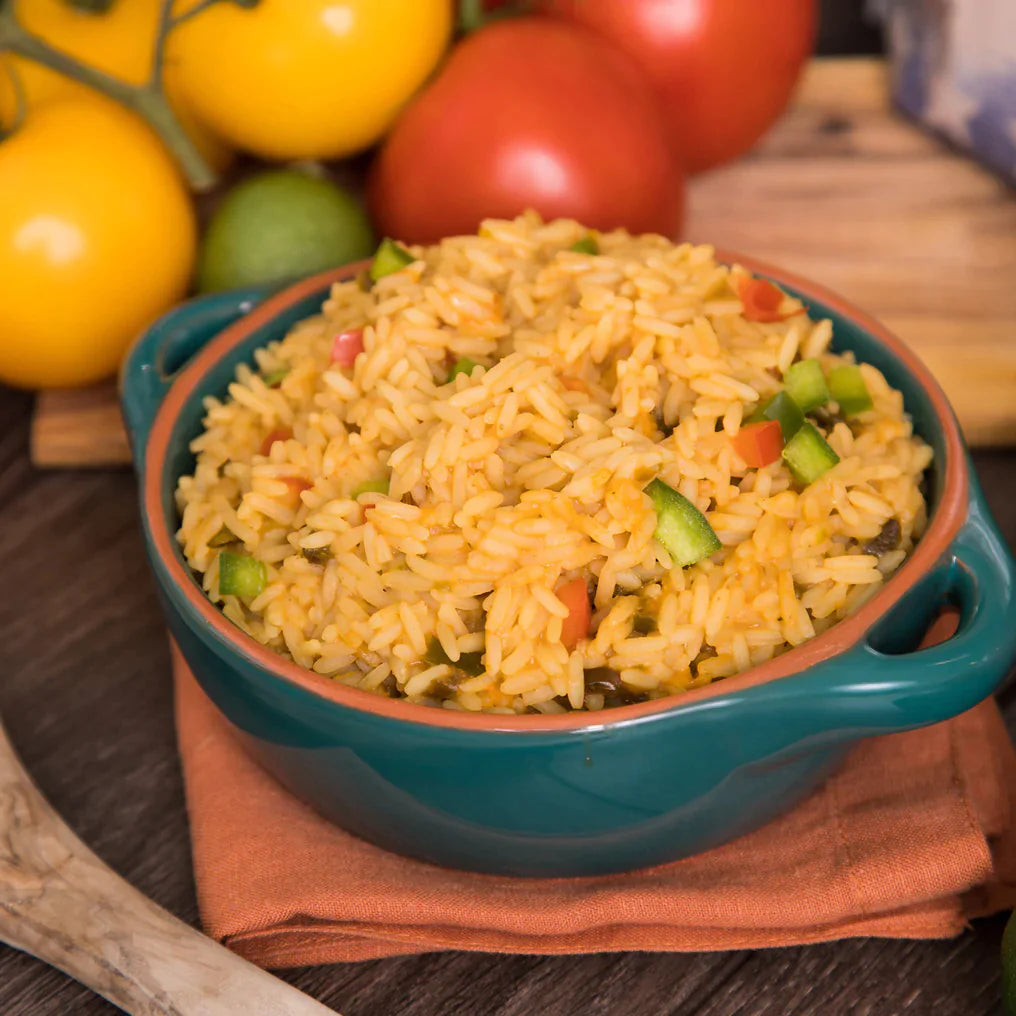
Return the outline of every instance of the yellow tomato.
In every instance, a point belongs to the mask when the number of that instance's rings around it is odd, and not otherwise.
[[[106,12],[98,13],[85,11],[64,0],[16,0],[15,11],[22,25],[38,37],[81,61],[131,84],[143,84],[150,72],[154,37],[158,23],[160,0],[116,0]],[[29,110],[49,99],[94,93],[84,85],[32,61],[9,54],[0,57],[0,127],[11,126],[17,107],[16,95],[12,73],[16,75]],[[226,146],[195,120],[180,97],[179,83],[167,67],[165,85],[168,97],[183,125],[209,163],[217,169],[223,169],[229,162],[230,154]]]
[[[251,9],[230,3],[217,4],[186,22],[171,37],[169,50],[188,106],[217,133],[234,145],[269,159],[335,158],[366,148],[383,135],[401,108],[434,69],[448,41],[452,21],[451,0],[262,0]]]
[[[189,196],[173,163],[152,131],[132,114],[108,100],[90,97],[49,101],[30,113],[21,127],[0,145],[0,372],[0,381],[24,387],[71,386],[90,383],[114,372],[126,347],[143,327],[184,294],[192,271],[196,246],[196,225]]]

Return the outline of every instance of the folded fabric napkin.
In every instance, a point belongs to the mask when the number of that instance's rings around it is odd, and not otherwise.
[[[283,789],[244,753],[227,723],[209,701],[175,651],[178,728],[190,817],[199,904],[206,932],[261,966],[278,968],[446,949],[534,953],[578,953],[623,950],[699,951],[791,945],[855,936],[934,938],[956,935],[970,918],[1014,904],[1016,881],[1016,758],[997,709],[990,700],[950,721],[923,730],[865,740],[854,749],[843,769],[791,813],[727,845],[682,861],[622,875],[572,879],[516,879],[447,870],[388,853],[334,827]]]

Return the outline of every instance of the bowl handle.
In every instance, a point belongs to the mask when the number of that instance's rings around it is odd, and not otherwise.
[[[195,353],[226,327],[256,307],[268,294],[268,289],[252,287],[192,299],[156,320],[134,343],[122,364],[119,379],[120,403],[136,469],[140,470],[150,428],[167,390]]]
[[[832,683],[837,690],[827,701],[827,730],[853,726],[854,733],[911,729],[941,721],[969,709],[994,692],[1016,661],[1016,564],[991,515],[972,469],[970,476],[970,507],[967,520],[943,557],[855,646],[829,663],[838,672]],[[957,606],[960,616],[955,634],[937,645],[915,649],[937,612],[947,603]]]

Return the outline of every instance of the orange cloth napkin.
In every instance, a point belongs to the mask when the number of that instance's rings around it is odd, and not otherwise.
[[[174,652],[179,736],[190,813],[197,893],[207,932],[259,965],[276,968],[447,949],[535,953],[579,953],[619,950],[717,950],[798,944],[855,936],[934,938],[956,935],[970,918],[1016,902],[1016,841],[1011,820],[1016,811],[1016,759],[995,703],[988,701],[955,719],[924,730],[865,740],[853,750],[844,768],[791,813],[746,836],[696,857],[623,875],[573,879],[513,879],[443,869],[383,851],[329,824],[293,797],[249,759],[178,655]]]

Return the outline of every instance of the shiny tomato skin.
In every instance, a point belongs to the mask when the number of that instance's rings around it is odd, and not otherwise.
[[[815,0],[537,0],[540,9],[592,29],[634,58],[652,81],[662,103],[674,149],[688,172],[696,173],[731,160],[750,148],[778,117],[788,103],[802,67],[813,46],[817,18]]]
[[[345,368],[352,367],[358,355],[364,351],[362,329],[352,329],[337,333],[333,338],[331,354],[331,362]]]
[[[0,382],[27,388],[82,386],[114,374],[125,350],[140,331],[184,296],[193,269],[197,229],[190,198],[174,164],[155,134],[136,115],[100,96],[82,93],[74,97],[52,99],[30,110],[22,125],[0,144]]]
[[[739,279],[736,289],[743,306],[743,315],[747,320],[759,322],[773,322],[783,320],[779,309],[785,296],[776,286],[766,280],[749,277]]]
[[[474,232],[483,217],[511,217],[531,207],[545,218],[573,217],[594,228],[625,227],[634,232],[679,233],[683,210],[683,179],[669,152],[658,108],[647,82],[630,60],[586,31],[547,17],[523,17],[494,23],[468,36],[452,53],[440,74],[400,117],[372,168],[367,197],[379,232],[410,242],[429,243],[451,234]]]
[[[362,150],[379,141],[404,105],[429,76],[445,51],[452,27],[451,0],[260,0],[255,4],[219,2],[186,21],[170,35],[166,61],[178,77],[181,93],[197,117],[234,146],[270,161],[339,158]]]

